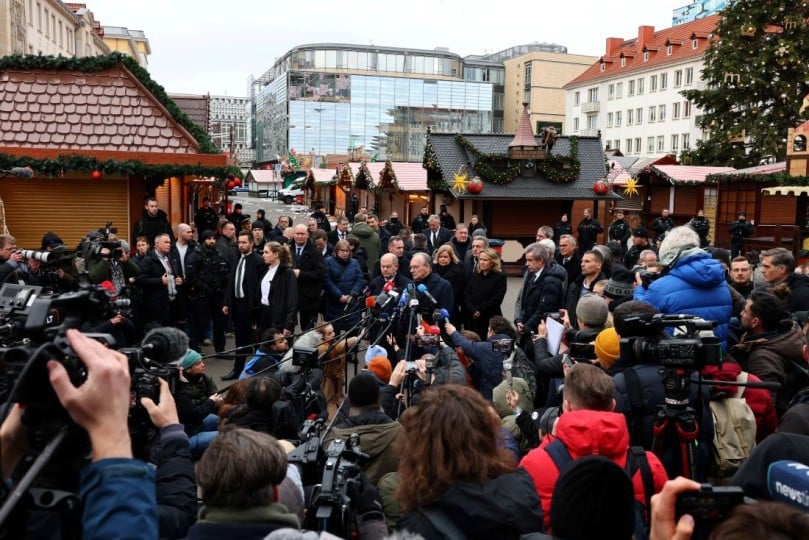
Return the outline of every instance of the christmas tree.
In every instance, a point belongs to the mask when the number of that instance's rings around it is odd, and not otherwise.
[[[742,167],[756,165],[766,158],[784,159],[786,152],[786,135],[789,128],[798,125],[805,116],[801,109],[803,99],[809,92],[809,3],[798,1],[736,0],[724,9],[713,40],[705,55],[702,77],[706,89],[686,91],[682,94],[704,111],[700,126],[709,131],[708,140],[698,142],[695,150],[684,153],[683,159],[694,164]]]

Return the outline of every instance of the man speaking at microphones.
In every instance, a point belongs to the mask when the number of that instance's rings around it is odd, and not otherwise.
[[[422,313],[428,320],[432,321],[432,314],[435,309],[445,309],[451,313],[454,305],[454,295],[452,285],[437,274],[432,272],[432,267],[428,255],[424,253],[416,253],[411,260],[410,268],[412,277],[420,298],[425,300],[419,304],[423,306]],[[425,288],[418,289],[422,284]]]
[[[369,284],[370,294],[376,296],[384,292],[388,292],[394,289],[401,294],[412,281],[399,272],[399,260],[393,253],[386,253],[380,259],[380,274],[372,279]]]

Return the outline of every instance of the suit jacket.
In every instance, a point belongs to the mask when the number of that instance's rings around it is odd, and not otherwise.
[[[260,279],[266,271],[266,267],[261,256],[253,251],[246,257],[242,285],[245,298],[248,303],[248,308],[250,312],[255,308],[257,300],[257,295],[253,293],[257,288]],[[235,276],[237,267],[240,259],[236,259],[235,263],[231,267],[228,278],[223,305],[227,306],[232,310],[235,298]]]
[[[435,249],[446,243],[450,241],[453,237],[452,233],[447,229],[443,227],[439,227],[437,234],[437,242],[433,246],[432,237],[432,232],[429,228],[424,230],[423,232],[427,237],[428,243],[427,247],[430,254],[434,253]]]
[[[306,244],[300,257],[295,258],[296,246],[293,242],[290,246],[291,253],[293,258],[293,268],[301,270],[297,280],[297,295],[298,309],[302,311],[319,311],[321,293],[323,289],[325,278],[325,268],[323,256],[311,241]]]
[[[291,267],[280,265],[271,283],[269,294],[269,306],[261,305],[261,279],[264,273],[258,279],[254,295],[256,299],[254,312],[255,316],[254,321],[262,331],[272,327],[291,331],[295,329],[298,306],[298,292],[295,286],[295,277]]]
[[[398,258],[398,262],[399,266],[396,274],[400,274],[410,279],[412,277],[410,273],[409,269],[411,258],[409,254],[405,253],[403,256]],[[381,275],[381,268],[380,261],[378,261],[373,267],[371,271],[372,278],[377,277]]]
[[[577,253],[574,253],[566,264],[563,262],[564,258],[559,254],[557,254],[555,259],[557,264],[558,264],[567,272],[567,284],[573,283],[581,274],[581,259]]]
[[[524,280],[520,298],[521,311],[517,315],[515,322],[520,322],[532,332],[538,325],[544,314],[557,311],[563,306],[565,296],[563,287],[564,273],[561,267],[554,263],[549,263],[543,269],[538,280],[534,280],[534,274],[527,273]]]
[[[376,296],[380,294],[386,281],[384,277],[380,275],[372,279],[369,284],[369,295]],[[407,277],[398,272],[397,273],[393,281],[395,288],[400,294],[405,291],[408,284],[413,282]]]
[[[153,249],[139,262],[139,272],[136,282],[140,288],[144,322],[157,321],[165,325],[169,325],[169,301],[168,286],[163,283],[162,278],[167,272]],[[169,263],[173,270],[180,264],[178,259],[173,259],[169,253]]]
[[[328,243],[332,245],[333,246],[340,240],[339,235],[337,230],[336,229],[327,233],[327,235]],[[348,231],[346,231],[345,235],[347,239],[347,236],[351,233]]]

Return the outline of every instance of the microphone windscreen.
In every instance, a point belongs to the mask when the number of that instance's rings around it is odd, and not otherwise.
[[[189,343],[188,336],[181,330],[171,327],[159,327],[151,330],[146,334],[141,343],[141,347],[145,349],[144,353],[146,357],[155,362],[163,364],[176,362],[182,359],[188,351]]]
[[[450,315],[448,311],[444,308],[441,308],[440,311],[441,317],[445,319],[449,319]]]
[[[781,460],[773,463],[769,466],[767,474],[767,487],[772,500],[784,502],[793,506],[805,512],[809,512],[809,466],[796,461]]]
[[[423,293],[426,291],[427,291],[427,289],[426,285],[422,284],[419,284],[417,287],[418,292]]]
[[[375,307],[376,303],[376,298],[372,296],[369,296],[365,298],[365,304],[366,308],[371,308]]]
[[[391,282],[386,282],[384,286],[383,287],[382,291],[387,293],[388,292],[394,288],[396,286]]]

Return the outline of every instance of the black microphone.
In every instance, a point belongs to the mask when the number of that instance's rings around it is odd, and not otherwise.
[[[13,167],[8,171],[11,176],[22,178],[33,178],[33,170],[28,167]]]
[[[431,295],[427,288],[425,284],[419,284],[417,288],[418,292],[423,295],[431,302],[435,305],[439,305],[435,298]]]
[[[140,345],[144,352],[144,356],[155,362],[163,364],[171,363],[179,361],[183,359],[187,352],[189,347],[189,339],[185,332],[176,328],[168,327],[160,327],[149,331],[145,336]]]

